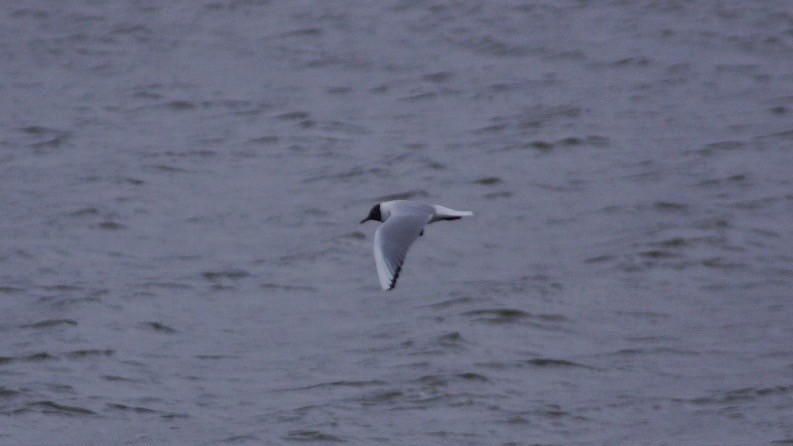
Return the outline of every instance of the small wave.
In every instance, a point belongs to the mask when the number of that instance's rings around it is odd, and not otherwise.
[[[455,375],[457,376],[457,377],[467,381],[473,381],[486,382],[490,380],[485,376],[477,373],[471,372],[466,372]]]
[[[685,211],[688,209],[688,205],[684,203],[673,202],[665,201],[658,201],[653,204],[655,209],[661,212],[672,213],[677,213]]]
[[[71,406],[57,403],[53,401],[39,401],[37,402],[30,403],[14,412],[22,413],[27,412],[39,412],[47,414],[55,414],[73,416],[81,416],[94,415],[97,413],[92,410],[77,406]]]
[[[506,324],[519,322],[531,318],[532,315],[521,310],[504,308],[506,309],[485,309],[469,311],[462,314],[466,316],[472,317],[477,320],[492,324]]]
[[[585,259],[584,262],[589,264],[600,263],[609,262],[615,260],[616,257],[612,255],[604,254],[605,255],[601,255]]]
[[[457,305],[464,305],[472,302],[474,300],[469,297],[456,297],[428,305],[430,308],[437,309],[441,309]]]
[[[316,291],[315,287],[303,285],[298,285],[282,284],[270,282],[259,284],[260,288],[271,290],[292,291],[302,291],[306,292],[311,291]]]
[[[58,356],[45,352],[40,352],[32,354],[22,357],[16,358],[14,359],[19,359],[25,361],[32,361],[34,362],[51,360],[58,359]]]
[[[260,137],[248,140],[247,144],[251,145],[260,146],[269,146],[277,144],[280,142],[280,138],[278,136],[270,135],[266,135]]]
[[[23,328],[42,329],[60,326],[66,325],[71,326],[75,326],[79,324],[71,319],[48,319],[41,321],[37,322],[19,326]]]
[[[615,354],[621,356],[633,356],[656,355],[668,355],[691,356],[696,356],[701,354],[692,350],[681,349],[668,347],[656,347],[654,348],[627,348],[618,350],[612,354]]]
[[[88,357],[105,356],[112,356],[116,352],[111,349],[86,349],[84,350],[77,350],[58,354],[54,354],[47,352],[39,352],[28,355],[15,357],[5,356],[0,356],[0,365],[18,361],[29,362],[39,362],[55,360],[59,360],[63,358],[72,359],[80,359]]]
[[[437,338],[437,342],[442,346],[451,348],[458,347],[466,343],[463,338],[461,334],[457,331],[442,335]]]
[[[22,394],[22,392],[18,390],[11,389],[3,386],[0,386],[0,398],[12,398]]]
[[[342,380],[328,382],[315,384],[301,387],[279,390],[282,391],[299,391],[330,387],[345,387],[360,388],[385,385],[386,381],[376,380],[351,381],[343,380]]]
[[[300,121],[308,119],[311,115],[307,112],[303,111],[295,111],[293,112],[289,112],[283,113],[277,116],[277,119],[285,121]]]
[[[77,350],[65,353],[62,355],[70,359],[79,359],[91,357],[104,356],[111,356],[115,354],[115,350],[111,349],[87,349],[83,350]]]
[[[116,403],[114,404],[109,404],[108,407],[116,410],[132,412],[141,414],[146,413],[158,413],[158,411],[150,408],[135,406],[129,406],[122,404]]]
[[[155,321],[151,322],[145,322],[140,325],[141,327],[164,333],[176,333],[176,330],[160,322]]]
[[[402,391],[396,390],[391,390],[387,391],[378,392],[360,397],[353,400],[365,406],[377,405],[385,403],[389,403],[394,401],[405,395]]]
[[[227,269],[229,270],[211,271],[206,271],[201,274],[206,280],[210,281],[215,282],[227,279],[230,280],[238,280],[250,276],[250,273],[248,271],[241,269]]]
[[[726,270],[743,269],[747,267],[745,263],[727,261],[720,257],[716,257],[712,258],[706,259],[701,262],[702,266],[708,267],[709,268]]]
[[[126,228],[126,226],[120,223],[116,222],[112,220],[108,220],[98,224],[97,227],[107,230],[121,230]]]
[[[244,443],[253,441],[258,444],[263,441],[260,437],[250,434],[245,435],[235,435],[221,440],[222,443],[227,443],[231,444],[240,443]]]
[[[283,439],[288,441],[307,442],[345,442],[342,438],[316,430],[296,430],[288,433]]]
[[[490,177],[483,177],[473,181],[473,184],[481,185],[486,186],[491,186],[499,184],[503,182],[501,178],[493,176],[488,176]]]
[[[186,100],[172,100],[161,105],[164,107],[173,110],[178,111],[191,110],[197,107],[197,105],[195,102]]]
[[[116,375],[105,375],[101,378],[107,381],[114,382],[139,382],[138,380],[130,378],[120,376]]]
[[[690,402],[698,405],[721,404],[731,404],[737,402],[753,401],[762,398],[786,395],[793,393],[793,386],[787,385],[779,385],[771,387],[750,387],[725,391],[713,394],[708,396],[691,399]]]
[[[424,375],[414,381],[416,384],[424,388],[433,388],[444,387],[455,381],[462,383],[467,382],[471,383],[476,382],[484,383],[490,381],[486,376],[472,372],[464,372],[460,373],[447,375],[438,374],[428,375]]]
[[[535,358],[524,361],[526,364],[537,367],[550,368],[585,368],[592,369],[593,367],[586,365],[566,360],[561,359],[549,358]]]
[[[148,288],[152,288],[170,290],[189,290],[193,288],[191,285],[181,283],[173,282],[147,282],[140,284],[141,287]]]
[[[430,387],[442,387],[448,385],[448,381],[445,377],[438,375],[427,375],[420,377],[417,381],[420,385]]]

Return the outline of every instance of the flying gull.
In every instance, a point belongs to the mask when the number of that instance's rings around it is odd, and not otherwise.
[[[383,222],[376,230],[374,238],[374,255],[380,284],[383,290],[393,289],[399,276],[406,254],[410,246],[419,236],[423,235],[425,225],[442,220],[455,220],[474,214],[469,211],[457,211],[438,205],[432,205],[414,201],[402,200],[394,200],[380,203],[372,207],[368,215],[361,223],[371,220]]]

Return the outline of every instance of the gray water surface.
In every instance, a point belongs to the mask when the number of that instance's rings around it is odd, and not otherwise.
[[[0,13],[0,445],[326,444],[463,445],[706,445],[793,444],[793,149],[793,5],[786,1],[385,1],[40,1],[7,3]],[[357,225],[375,202],[407,197],[475,212],[474,218],[433,224],[410,251],[396,290],[380,292],[371,251],[374,224]]]

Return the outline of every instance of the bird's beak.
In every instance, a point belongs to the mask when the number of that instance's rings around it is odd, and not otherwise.
[[[365,218],[362,220],[361,220],[359,224],[362,224],[371,219],[368,217],[366,218]]]

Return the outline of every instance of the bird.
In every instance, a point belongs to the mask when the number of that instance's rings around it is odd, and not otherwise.
[[[412,243],[424,233],[424,227],[428,224],[443,220],[455,220],[474,215],[472,211],[459,211],[438,205],[433,205],[411,200],[392,200],[379,203],[373,206],[367,216],[360,223],[362,224],[370,220],[382,222],[375,232],[373,250],[379,281],[383,290],[390,290],[394,288],[400,273],[407,252]]]

